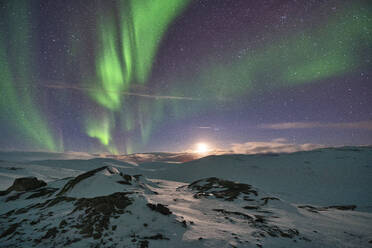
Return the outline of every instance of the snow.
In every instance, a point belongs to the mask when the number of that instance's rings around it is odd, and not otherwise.
[[[138,247],[147,240],[149,247],[362,247],[369,247],[372,236],[372,147],[358,147],[356,148],[336,148],[286,154],[246,155],[229,155],[211,156],[184,163],[162,162],[161,154],[131,156],[132,160],[136,159],[137,163],[109,158],[61,159],[62,155],[53,160],[49,154],[18,154],[19,160],[14,160],[14,154],[0,153],[0,186],[3,191],[10,186],[17,177],[34,176],[48,183],[47,188],[55,188],[55,192],[49,195],[28,199],[34,192],[24,192],[15,200],[6,200],[11,196],[15,197],[20,192],[12,192],[5,196],[0,196],[0,247],[16,247],[33,246],[36,239],[40,239],[39,247],[63,247],[68,240],[81,239],[68,245],[70,247],[82,247],[99,245],[103,247]],[[76,226],[88,210],[75,210],[78,199],[90,199],[109,196],[116,192],[125,192],[132,203],[125,208],[121,214],[115,214],[110,217],[109,226],[100,238],[84,237]],[[213,177],[238,183],[249,184],[258,195],[241,193],[233,200],[228,200],[214,196],[225,192],[226,188],[215,181],[201,196],[196,197],[197,193],[189,184],[199,179],[198,185],[202,188],[207,186],[209,182],[201,179]],[[24,213],[3,215],[11,210],[17,210],[55,199],[63,186],[78,175],[103,166],[107,167],[78,182],[61,196],[76,199],[71,201],[62,201],[52,206],[34,207]],[[326,209],[312,212],[300,206],[309,205],[316,208],[338,205],[357,205],[355,210]],[[171,211],[171,215],[164,215],[149,208],[149,203],[165,205]],[[1,238],[1,234],[10,227],[12,223],[21,223],[17,230],[18,234]],[[42,238],[54,226],[59,231],[54,238]],[[60,222],[66,219],[68,226],[65,233],[61,233]],[[266,204],[262,199],[266,197],[273,197]],[[128,177],[130,183],[118,183]],[[170,155],[166,154],[164,160],[169,159]],[[147,161],[152,158],[156,158],[154,162]],[[264,218],[262,224],[258,218]],[[161,237],[166,239],[154,239]]]
[[[372,181],[372,149],[360,148],[360,151],[348,150],[330,150],[324,149],[316,151],[300,152],[291,154],[269,155],[227,155],[207,157],[163,170],[158,170],[154,172],[142,172],[148,177],[185,182],[189,182],[208,177],[217,177],[252,184],[266,191],[279,196],[289,201],[301,203],[309,203],[318,205],[337,204],[347,204],[351,202],[366,210],[371,209]]]

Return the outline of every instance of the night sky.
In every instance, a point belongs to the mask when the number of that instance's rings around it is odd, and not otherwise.
[[[251,144],[280,144],[313,146],[371,145],[372,139],[372,1],[282,0],[124,0],[120,1],[64,0],[0,0],[0,150],[63,151],[97,152],[118,154],[159,151],[189,151],[197,142],[206,142],[212,149],[244,151],[244,147]]]

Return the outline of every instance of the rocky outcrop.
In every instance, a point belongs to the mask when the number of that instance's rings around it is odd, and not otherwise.
[[[257,196],[257,190],[253,189],[251,185],[220,179],[215,177],[210,178],[202,179],[192,183],[187,187],[197,192],[194,195],[195,198],[199,198],[204,197],[213,196],[217,198],[221,198],[227,201],[232,201],[240,195],[245,195],[247,196],[252,194]]]
[[[81,181],[85,179],[95,175],[96,173],[104,170],[108,168],[108,166],[104,166],[87,172],[80,175],[70,180],[62,189],[58,194],[58,195],[62,195],[73,188],[73,187]]]
[[[19,191],[27,191],[39,188],[47,185],[44,181],[40,180],[39,180],[35,177],[27,177],[23,178],[16,178],[12,186],[12,190]]]
[[[124,236],[129,241],[132,247],[149,247],[151,242],[171,240],[167,233],[163,233],[158,229],[156,221],[163,218],[165,223],[173,229],[179,226],[175,216],[167,217],[172,213],[166,205],[149,203],[143,193],[153,194],[142,181],[139,175],[129,175],[121,173],[117,168],[106,166],[89,171],[69,180],[58,188],[48,187],[39,188],[47,184],[35,178],[17,179],[7,191],[8,196],[0,197],[0,200],[14,207],[0,216],[0,247],[64,247],[79,243],[79,247],[86,247],[87,240],[93,240],[95,247],[118,247]],[[121,191],[94,197],[85,197],[84,187],[81,187],[81,193],[74,197],[67,196],[67,192],[75,188],[84,180],[96,176],[102,180],[116,182],[119,178],[124,182]],[[125,228],[119,227],[122,223],[128,223]],[[9,193],[15,189],[20,192]],[[139,222],[137,227],[131,227]],[[98,189],[102,185],[95,185]],[[150,217],[143,219],[143,215]],[[59,184],[50,184],[54,186]]]
[[[148,203],[147,205],[151,210],[156,211],[164,215],[169,215],[173,213],[168,209],[170,208],[168,208],[162,204],[154,204]]]
[[[317,213],[321,212],[319,211],[324,211],[334,209],[345,211],[347,210],[351,210],[351,211],[355,209],[356,207],[356,205],[337,205],[322,207],[317,207],[309,205],[301,205],[297,207],[303,209],[304,209],[310,212]]]
[[[227,221],[231,223],[245,223],[255,230],[252,234],[259,242],[263,241],[266,237],[293,239],[292,240],[310,240],[300,234],[298,230],[292,227],[281,226],[274,224],[273,220],[279,218],[278,216],[273,213],[270,207],[271,202],[281,202],[279,198],[266,195],[261,192],[257,189],[250,185],[242,183],[225,180],[213,177],[195,181],[186,187],[193,192],[194,198],[212,198],[223,201],[234,202],[235,204],[234,210],[227,208],[216,208],[210,209],[218,214],[217,218],[221,218],[220,222]],[[237,237],[236,237],[237,241],[242,241]]]
[[[77,219],[79,223],[72,226],[80,230],[80,233],[83,234],[83,237],[93,237],[94,239],[98,239],[102,237],[104,230],[108,230],[110,222],[110,218],[124,213],[124,209],[128,206],[132,204],[132,201],[127,195],[131,193],[122,192],[118,192],[107,196],[96,197],[92,198],[83,198],[78,200],[75,204],[76,208],[72,212],[81,211],[81,213]]]
[[[17,191],[18,192],[34,190],[47,185],[43,180],[39,180],[35,177],[23,177],[21,178],[17,178],[13,183],[13,185],[6,190],[4,191],[0,191],[0,196],[6,195],[13,191]]]

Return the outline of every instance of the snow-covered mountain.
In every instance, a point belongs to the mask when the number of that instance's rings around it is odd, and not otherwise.
[[[228,155],[210,156],[183,163],[174,158],[182,158],[186,154],[155,154],[107,157],[77,154],[75,158],[70,155],[30,154],[0,152],[0,208],[0,247],[213,247],[372,247],[372,147],[344,147],[286,154],[246,155]]]

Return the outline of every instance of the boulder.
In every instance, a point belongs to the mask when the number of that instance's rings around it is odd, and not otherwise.
[[[11,187],[12,190],[17,191],[27,191],[39,188],[47,185],[44,181],[40,180],[39,180],[35,177],[24,177],[22,178],[18,178],[16,179]]]

